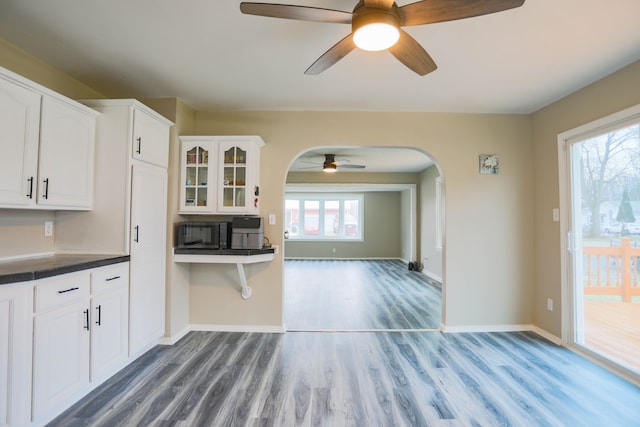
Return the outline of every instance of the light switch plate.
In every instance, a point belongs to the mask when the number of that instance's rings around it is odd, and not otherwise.
[[[269,214],[268,218],[269,224],[270,225],[275,225],[276,223],[276,215],[274,214]]]

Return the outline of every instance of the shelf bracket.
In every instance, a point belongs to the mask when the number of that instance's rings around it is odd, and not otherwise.
[[[244,269],[244,264],[240,263],[236,263],[237,270],[240,278],[242,289],[241,295],[243,299],[247,299],[251,298],[252,294],[252,289],[248,286]]]

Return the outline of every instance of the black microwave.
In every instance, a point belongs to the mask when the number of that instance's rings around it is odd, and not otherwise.
[[[231,247],[231,222],[183,222],[178,224],[176,232],[176,247],[182,249],[226,249]]]

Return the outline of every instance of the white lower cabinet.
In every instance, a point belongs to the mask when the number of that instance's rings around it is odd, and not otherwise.
[[[32,330],[33,284],[21,284],[19,285],[6,285],[0,286],[0,426],[25,426],[29,424],[29,418],[31,395],[31,378]]]
[[[92,308],[91,353],[91,382],[99,382],[108,378],[127,364],[128,356],[128,285],[129,281],[128,264],[124,263],[97,269],[91,273]]]
[[[89,384],[90,328],[90,314],[89,310],[90,294],[90,271],[82,271],[40,280],[36,282],[35,295],[33,383],[32,415],[35,421],[69,402]]]
[[[111,265],[35,281],[35,310],[34,323],[32,419],[37,426],[53,418],[89,391],[112,375],[128,363],[128,262]]]

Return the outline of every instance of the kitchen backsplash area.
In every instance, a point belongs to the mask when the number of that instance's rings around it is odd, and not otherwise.
[[[50,253],[54,251],[55,219],[55,211],[39,211],[4,209],[0,209],[0,261],[6,259],[19,257],[32,256],[36,254]],[[45,237],[45,222],[51,222],[53,226],[53,236]]]

